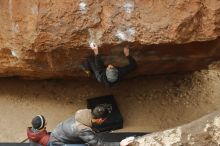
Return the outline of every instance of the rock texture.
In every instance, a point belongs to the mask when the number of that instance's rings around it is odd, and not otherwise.
[[[144,146],[196,146],[219,146],[220,144],[220,110],[215,112],[201,118],[188,124],[178,127],[160,132],[153,133],[140,138],[136,139],[133,145]]]
[[[152,74],[176,72],[196,70],[206,67],[211,62],[220,58],[220,42],[218,36],[220,36],[220,0],[135,0],[44,0],[0,0],[0,76],[20,76],[36,78],[73,77],[85,76],[79,68],[80,62],[91,52],[88,48],[90,42],[94,42],[98,44],[107,62],[113,61],[114,64],[121,65],[126,62],[123,57],[119,57],[122,55],[122,48],[124,44],[129,44],[137,61],[138,59],[139,68],[135,74]]]

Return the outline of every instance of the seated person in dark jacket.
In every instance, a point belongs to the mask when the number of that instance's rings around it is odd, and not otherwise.
[[[94,56],[91,56],[87,58],[85,65],[84,63],[84,67],[87,73],[92,72],[97,80],[99,82],[104,83],[107,85],[111,85],[119,81],[127,74],[136,69],[136,63],[135,59],[131,56],[130,57],[129,48],[127,47],[124,48],[124,54],[127,58],[129,62],[129,64],[123,67],[116,67],[110,64],[107,66],[105,66],[105,65],[99,54],[98,49],[99,48],[95,45],[92,45],[91,47],[94,53]]]
[[[89,146],[125,146],[131,142],[127,140],[121,141],[124,142],[120,144],[110,143],[106,143],[97,137],[96,133],[91,128],[93,124],[102,124],[108,117],[111,111],[105,107],[101,105],[97,105],[93,110],[89,109],[85,109],[79,110],[75,113],[75,115],[71,117],[57,125],[57,126],[52,132],[50,138],[50,145],[53,146],[60,146],[66,144],[81,143],[85,143]]]
[[[30,142],[30,144],[31,146],[38,145],[38,144],[44,146],[48,146],[49,144],[49,140],[50,136],[48,132],[46,130],[46,122],[44,116],[40,115],[37,116],[33,118],[31,124],[32,122],[32,127],[28,127],[27,131],[27,135]]]

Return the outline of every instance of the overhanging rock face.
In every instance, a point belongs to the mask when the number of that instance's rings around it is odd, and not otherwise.
[[[122,48],[124,44],[129,44],[132,49],[132,53],[138,62],[139,68],[133,75],[146,74],[153,74],[177,72],[197,70],[205,67],[213,61],[220,59],[220,20],[220,0],[165,0],[161,1],[149,0],[80,0],[2,0],[0,3],[0,76],[21,76],[35,78],[51,78],[58,77],[62,78],[69,77],[83,77],[84,73],[80,70],[79,65],[82,60],[92,51],[88,50],[89,42],[96,42],[100,47],[101,53],[103,53],[107,63],[112,62],[116,65],[122,65],[127,62],[122,56]]]

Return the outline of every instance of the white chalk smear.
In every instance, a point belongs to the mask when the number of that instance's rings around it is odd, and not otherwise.
[[[85,2],[81,1],[79,4],[79,8],[81,12],[82,14],[83,12],[83,14],[87,12],[87,4]]]
[[[96,48],[98,47],[96,43],[93,41],[90,42],[90,47],[91,49]]]
[[[19,32],[19,25],[15,23],[13,23],[12,26],[12,32],[17,33]]]
[[[12,56],[17,57],[17,53],[13,50],[11,52]]]
[[[119,30],[117,30],[116,36],[120,39],[125,41],[126,39],[127,41],[127,37],[125,33]]]
[[[133,26],[132,28],[128,28],[127,30],[128,34],[133,36],[134,34],[135,36],[135,28]]]
[[[124,30],[117,30],[116,35],[116,36],[119,40],[126,41],[133,41],[135,37],[135,32],[136,32],[134,27],[130,27],[132,28],[128,28]]]
[[[98,30],[100,29],[94,29],[90,28],[88,29],[89,35],[90,38],[88,40],[89,46],[92,48],[100,46],[100,44],[102,44],[100,39],[101,39],[103,35],[103,31]]]
[[[125,12],[130,13],[133,11],[134,11],[134,4],[131,2],[129,2],[125,4],[124,7]]]

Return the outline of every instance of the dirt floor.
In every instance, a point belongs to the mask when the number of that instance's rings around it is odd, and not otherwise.
[[[61,80],[55,80],[33,81],[14,79],[0,79],[0,116],[1,114],[0,123],[0,142],[19,142],[26,138],[26,127],[30,126],[31,119],[37,114],[41,114],[46,117],[48,125],[48,130],[51,131],[60,121],[64,120],[73,114],[78,109],[86,107],[86,98],[108,94],[113,94],[116,98],[120,109],[124,118],[124,127],[121,131],[142,131],[149,132],[161,130],[183,124],[198,118],[208,113],[220,108],[220,74],[219,65],[217,65],[208,70],[197,72],[191,74],[179,75],[175,74],[171,75],[153,76],[140,77],[124,81],[113,88],[104,87],[93,80],[89,81]]]

